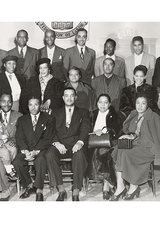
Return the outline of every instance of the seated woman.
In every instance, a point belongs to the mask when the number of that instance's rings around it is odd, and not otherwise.
[[[6,201],[8,200],[10,195],[9,184],[6,176],[6,172],[5,168],[1,159],[0,160],[0,201]]]
[[[32,77],[28,80],[27,80],[26,84],[22,90],[20,98],[20,103],[22,111],[23,114],[27,114],[29,112],[28,109],[28,101],[32,95],[33,96],[34,96],[41,100],[42,104],[41,105],[41,111],[44,111],[49,112],[55,110],[53,109],[61,108],[64,104],[62,97],[64,88],[64,84],[58,79],[53,77],[52,72],[52,67],[50,63],[50,59],[48,58],[43,58],[37,61],[37,69],[39,76],[36,76]]]
[[[90,112],[92,109],[91,99],[92,93],[92,87],[87,84],[82,82],[81,79],[82,77],[82,73],[80,69],[74,66],[69,70],[68,76],[69,80],[65,84],[66,87],[72,87],[76,90],[77,94],[77,98],[75,102],[75,105],[81,108],[87,108]]]
[[[135,196],[139,197],[140,189],[139,185],[143,184],[143,183],[147,182],[151,163],[153,160],[156,165],[160,165],[160,135],[159,137],[160,129],[160,118],[158,114],[152,111],[150,107],[149,100],[145,94],[139,94],[136,99],[136,110],[133,110],[125,121],[123,126],[123,130],[125,134],[120,138],[132,139],[133,147],[132,149],[119,149],[115,150],[113,159],[116,163],[117,188],[115,194],[109,199],[112,201],[118,201],[121,195],[124,200],[131,200]],[[128,192],[124,184],[125,179],[130,185]]]
[[[135,98],[137,94],[142,93],[147,94],[149,99],[151,99],[151,103],[150,108],[155,112],[157,112],[160,116],[160,111],[157,104],[158,100],[158,93],[156,89],[156,87],[154,87],[146,83],[146,79],[147,69],[144,65],[140,65],[135,67],[133,72],[134,74],[133,78],[134,80],[134,84],[131,85],[124,88],[123,88],[120,100],[120,105],[119,110],[123,113],[124,113],[126,117],[128,116],[133,109],[135,109]]]
[[[104,132],[104,127],[106,131],[106,132],[110,132],[111,137],[114,143],[120,131],[120,126],[118,120],[118,115],[114,108],[114,107],[111,106],[111,99],[109,95],[107,94],[100,94],[97,100],[97,106],[98,108],[91,113],[91,119],[92,129],[95,134],[99,136]],[[95,172],[102,175],[103,183],[103,199],[108,200],[112,193],[112,187],[116,185],[116,181],[115,170],[113,160],[111,154],[111,147],[110,149],[104,148],[97,148],[94,150],[93,157],[93,167],[95,168],[98,161],[99,165],[98,169],[97,167]],[[92,150],[91,148],[89,152],[93,152],[93,148]]]

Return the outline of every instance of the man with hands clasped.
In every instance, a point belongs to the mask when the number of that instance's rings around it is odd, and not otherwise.
[[[62,174],[60,166],[60,158],[72,158],[73,183],[73,190],[72,201],[79,201],[79,191],[81,190],[83,182],[83,177],[87,166],[87,162],[85,153],[87,148],[87,143],[88,135],[90,128],[89,113],[87,109],[81,108],[75,106],[75,101],[77,97],[76,92],[72,87],[69,87],[64,90],[63,98],[65,106],[60,109],[54,110],[53,115],[56,120],[56,134],[53,138],[52,147],[48,149],[45,155],[46,160],[48,169],[50,176],[50,187],[57,186],[59,193],[59,195],[56,201],[64,201],[65,198],[67,198],[67,193],[65,190],[63,185]]]
[[[43,190],[45,175],[47,168],[46,161],[44,157],[46,151],[51,141],[54,134],[54,118],[47,113],[43,112],[40,112],[40,100],[36,97],[31,97],[28,102],[29,113],[19,118],[17,124],[16,139],[17,147],[19,152],[13,162],[14,167],[21,181],[22,186],[25,190],[23,194],[19,197],[22,199],[27,198],[36,191],[36,201],[43,201]],[[33,161],[36,173],[35,179],[33,183],[28,170],[27,167],[29,161]]]

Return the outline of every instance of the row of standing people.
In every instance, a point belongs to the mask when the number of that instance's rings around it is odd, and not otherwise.
[[[104,44],[104,56],[98,57],[96,60],[96,54],[94,50],[86,46],[87,36],[87,32],[84,28],[80,28],[75,37],[75,41],[76,45],[70,48],[64,49],[56,45],[55,44],[56,35],[53,30],[49,30],[45,32],[44,39],[45,46],[39,50],[28,46],[27,43],[29,38],[27,31],[23,30],[18,30],[16,38],[16,47],[8,51],[0,50],[0,59],[2,59],[7,55],[12,55],[18,57],[17,68],[17,73],[22,74],[28,79],[33,76],[35,76],[35,72],[36,64],[39,58],[50,58],[52,66],[52,71],[54,76],[62,81],[66,81],[68,71],[74,66],[80,68],[82,75],[82,81],[86,83],[90,84],[93,77],[99,76],[103,74],[103,62],[105,58],[112,58],[115,62],[114,74],[119,76],[125,78],[128,85],[132,84],[133,73],[133,69],[138,65],[142,65],[146,66],[148,70],[147,75],[147,83],[155,86],[159,86],[160,75],[159,71],[160,57],[156,60],[155,56],[149,54],[144,51],[144,41],[141,36],[137,36],[132,39],[133,54],[125,59],[125,60],[115,54],[116,46],[116,42],[112,39],[108,38]]]

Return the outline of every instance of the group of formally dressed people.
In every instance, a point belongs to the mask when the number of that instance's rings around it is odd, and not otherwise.
[[[73,184],[72,201],[79,201],[79,193],[82,188],[84,177],[102,179],[103,200],[117,201],[122,196],[124,200],[130,200],[139,195],[140,191],[139,185],[147,181],[150,163],[155,160],[155,164],[159,164],[160,154],[160,139],[158,135],[160,126],[159,83],[159,60],[143,51],[144,43],[142,36],[137,36],[132,39],[134,54],[124,60],[120,57],[115,55],[116,43],[113,39],[108,38],[104,44],[104,55],[96,59],[96,55],[94,50],[86,46],[87,36],[87,31],[81,27],[75,36],[76,45],[65,50],[55,45],[56,34],[53,30],[46,31],[44,35],[45,46],[38,50],[28,46],[28,32],[24,30],[18,30],[16,37],[16,47],[8,52],[0,50],[2,66],[0,76],[0,151],[0,200],[8,200],[10,195],[8,180],[14,180],[19,179],[24,190],[20,197],[22,199],[27,198],[32,194],[36,194],[36,201],[44,201],[43,191],[45,175],[48,170],[50,187],[57,187],[59,194],[56,201],[64,201],[67,197],[67,193],[64,187],[60,162],[61,158],[72,158]],[[88,142],[90,131],[99,137],[104,133],[109,132],[112,140],[112,147],[88,149]],[[132,139],[133,149],[118,149],[117,139]],[[28,164],[33,160],[36,174],[33,183],[28,170]],[[129,183],[129,188],[125,187],[125,180]]]

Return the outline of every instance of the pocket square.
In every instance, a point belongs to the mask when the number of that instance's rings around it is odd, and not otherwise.
[[[62,56],[60,55],[59,59],[62,59]]]

